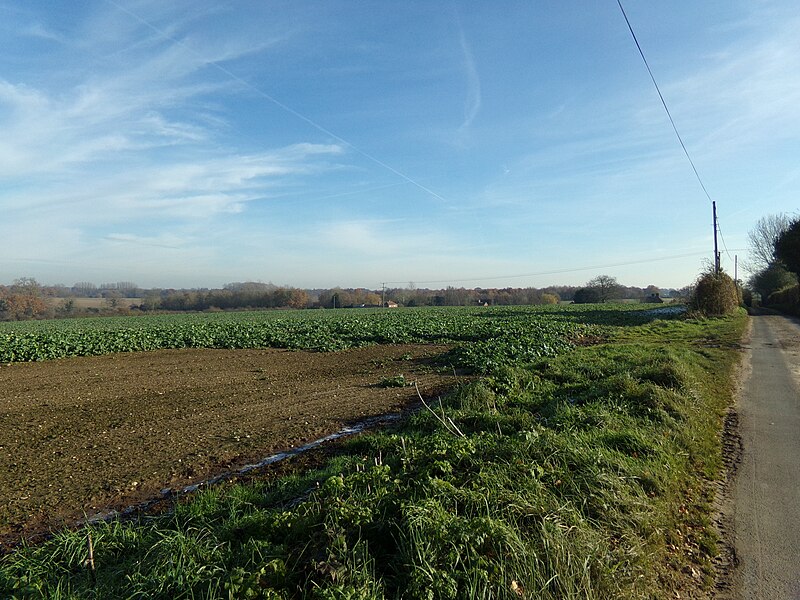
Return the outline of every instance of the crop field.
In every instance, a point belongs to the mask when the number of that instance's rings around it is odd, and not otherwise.
[[[505,356],[498,344],[507,346],[515,358],[518,352],[555,353],[567,344],[567,339],[584,331],[583,312],[566,310],[549,311],[506,307],[499,309],[409,309],[400,311],[351,309],[343,310],[247,312],[120,317],[0,323],[0,363],[38,361],[77,356],[182,348],[280,348],[319,351],[333,351],[376,344],[470,342],[476,367],[485,358]],[[601,313],[612,319],[615,312],[607,310]]]
[[[522,354],[551,355],[582,335],[586,327],[565,319],[548,322],[523,311],[450,310],[391,311],[330,311],[263,312],[84,319],[7,323],[0,326],[0,403],[0,535],[9,540],[110,508],[121,508],[158,495],[164,489],[175,490],[269,454],[330,434],[346,423],[405,407],[418,398],[413,387],[380,384],[401,376],[430,397],[454,384],[453,368],[485,371],[499,360]],[[303,349],[294,353],[275,349]]]
[[[0,324],[0,496],[0,525],[6,543],[108,508],[121,508],[323,436],[366,417],[418,406],[417,387],[428,405],[396,424],[345,443],[333,461],[286,477],[211,488],[175,505],[168,515],[66,530],[45,543],[20,548],[0,560],[0,594],[11,597],[96,598],[130,597],[257,598],[613,598],[698,597],[709,584],[715,537],[709,526],[710,486],[720,467],[719,432],[745,316],[714,320],[687,320],[680,309],[591,304],[584,306],[287,311],[170,315]]]

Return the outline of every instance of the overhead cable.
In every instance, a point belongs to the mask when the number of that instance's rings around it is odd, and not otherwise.
[[[687,149],[674,121],[664,97],[660,89],[643,51],[630,22],[622,4],[621,0],[616,0],[641,57],[645,65],[674,131],[677,138],[684,152],[703,191],[710,202],[713,202]]]
[[[465,278],[450,280],[440,280],[414,281],[421,284],[444,283],[456,283],[478,281],[485,281],[507,279],[512,279],[537,276],[569,273],[594,270],[648,263],[705,255],[707,252],[693,252],[683,254],[652,258],[601,265],[586,266],[567,269],[544,271],[531,273],[497,276]],[[395,285],[407,283],[407,281],[391,281],[382,283]]]
[[[447,204],[447,200],[440,195],[409,176],[360,148],[351,142],[329,130],[312,119],[297,111],[231,71],[217,62],[212,60],[206,63],[281,109],[306,123],[326,135],[334,139],[364,157],[408,182],[433,197]],[[109,4],[132,17],[164,38],[176,44],[199,57],[205,59],[201,54],[183,42],[177,39],[129,9],[122,6],[113,0],[104,0]]]

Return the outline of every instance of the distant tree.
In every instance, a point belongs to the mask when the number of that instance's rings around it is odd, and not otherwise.
[[[289,306],[296,309],[306,308],[309,303],[309,299],[308,294],[305,290],[299,289],[292,289],[289,300]]]
[[[468,293],[466,289],[462,288],[456,288],[452,286],[448,286],[444,291],[444,304],[448,306],[462,306],[467,303]]]
[[[271,282],[266,283],[260,282],[234,282],[232,283],[228,283],[223,286],[223,289],[235,292],[246,292],[250,293],[267,292],[275,291],[278,287]]]
[[[143,311],[153,311],[159,309],[161,306],[161,295],[155,291],[151,291],[146,294],[141,303],[140,308]]]
[[[94,283],[90,282],[76,282],[72,287],[73,292],[79,297],[94,297],[97,293],[97,287]]]
[[[347,290],[337,287],[332,289],[323,291],[319,293],[317,302],[318,306],[328,308],[342,308],[357,305],[363,302],[352,290]]]
[[[107,307],[111,309],[116,309],[119,307],[122,296],[119,291],[109,289],[103,293],[104,301]]]
[[[775,244],[775,257],[782,263],[785,268],[796,276],[800,282],[800,219],[796,219],[780,234]]]
[[[117,282],[116,287],[122,296],[123,297],[135,297],[139,290],[137,283],[126,281],[120,281],[122,282]]]
[[[590,288],[581,288],[575,291],[573,299],[574,303],[578,304],[601,303],[601,297],[599,291],[595,288]]]
[[[343,289],[337,287],[333,290],[337,299],[336,307],[349,307],[355,305],[356,296],[352,291]]]
[[[0,320],[23,320],[47,317],[51,315],[51,310],[42,296],[42,287],[35,279],[26,277],[15,280],[10,288],[0,291]]]
[[[42,287],[35,278],[25,277],[14,280],[11,288],[13,293],[19,293],[37,296],[41,295]]]
[[[272,299],[270,303],[271,307],[286,307],[290,306],[293,291],[289,289],[285,288],[279,288],[273,292],[272,291],[271,297]],[[251,307],[254,306],[253,303],[249,303]]]
[[[373,306],[377,306],[381,304],[381,296],[374,292],[370,292],[372,293],[367,293],[364,297],[364,304]]]
[[[75,313],[75,303],[74,299],[70,298],[64,298],[57,309],[57,315],[66,317],[71,316]]]
[[[599,302],[606,302],[609,300],[619,298],[621,295],[622,288],[615,278],[607,275],[599,275],[587,283],[586,287],[596,290],[599,296]]]
[[[558,295],[549,293],[542,293],[541,296],[541,303],[547,305],[552,305],[557,304],[561,301]]]
[[[767,269],[777,261],[776,245],[779,238],[791,225],[792,221],[787,214],[776,214],[762,217],[748,233],[749,250],[750,258],[747,268],[752,274]]]

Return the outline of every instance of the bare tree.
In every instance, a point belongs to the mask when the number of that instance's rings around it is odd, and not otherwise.
[[[597,290],[601,302],[605,302],[611,299],[620,298],[622,291],[622,286],[617,282],[616,278],[606,275],[599,275],[587,283],[587,287]]]
[[[792,219],[784,213],[762,217],[748,233],[750,261],[745,267],[752,275],[767,269],[777,261],[776,250],[776,242],[792,223]]]

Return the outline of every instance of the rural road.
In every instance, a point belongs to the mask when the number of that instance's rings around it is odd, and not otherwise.
[[[729,575],[730,588],[726,598],[770,600],[800,599],[800,327],[796,320],[776,315],[754,315],[753,320],[748,366],[737,403],[742,456],[732,486],[729,542],[733,545],[738,564]]]

